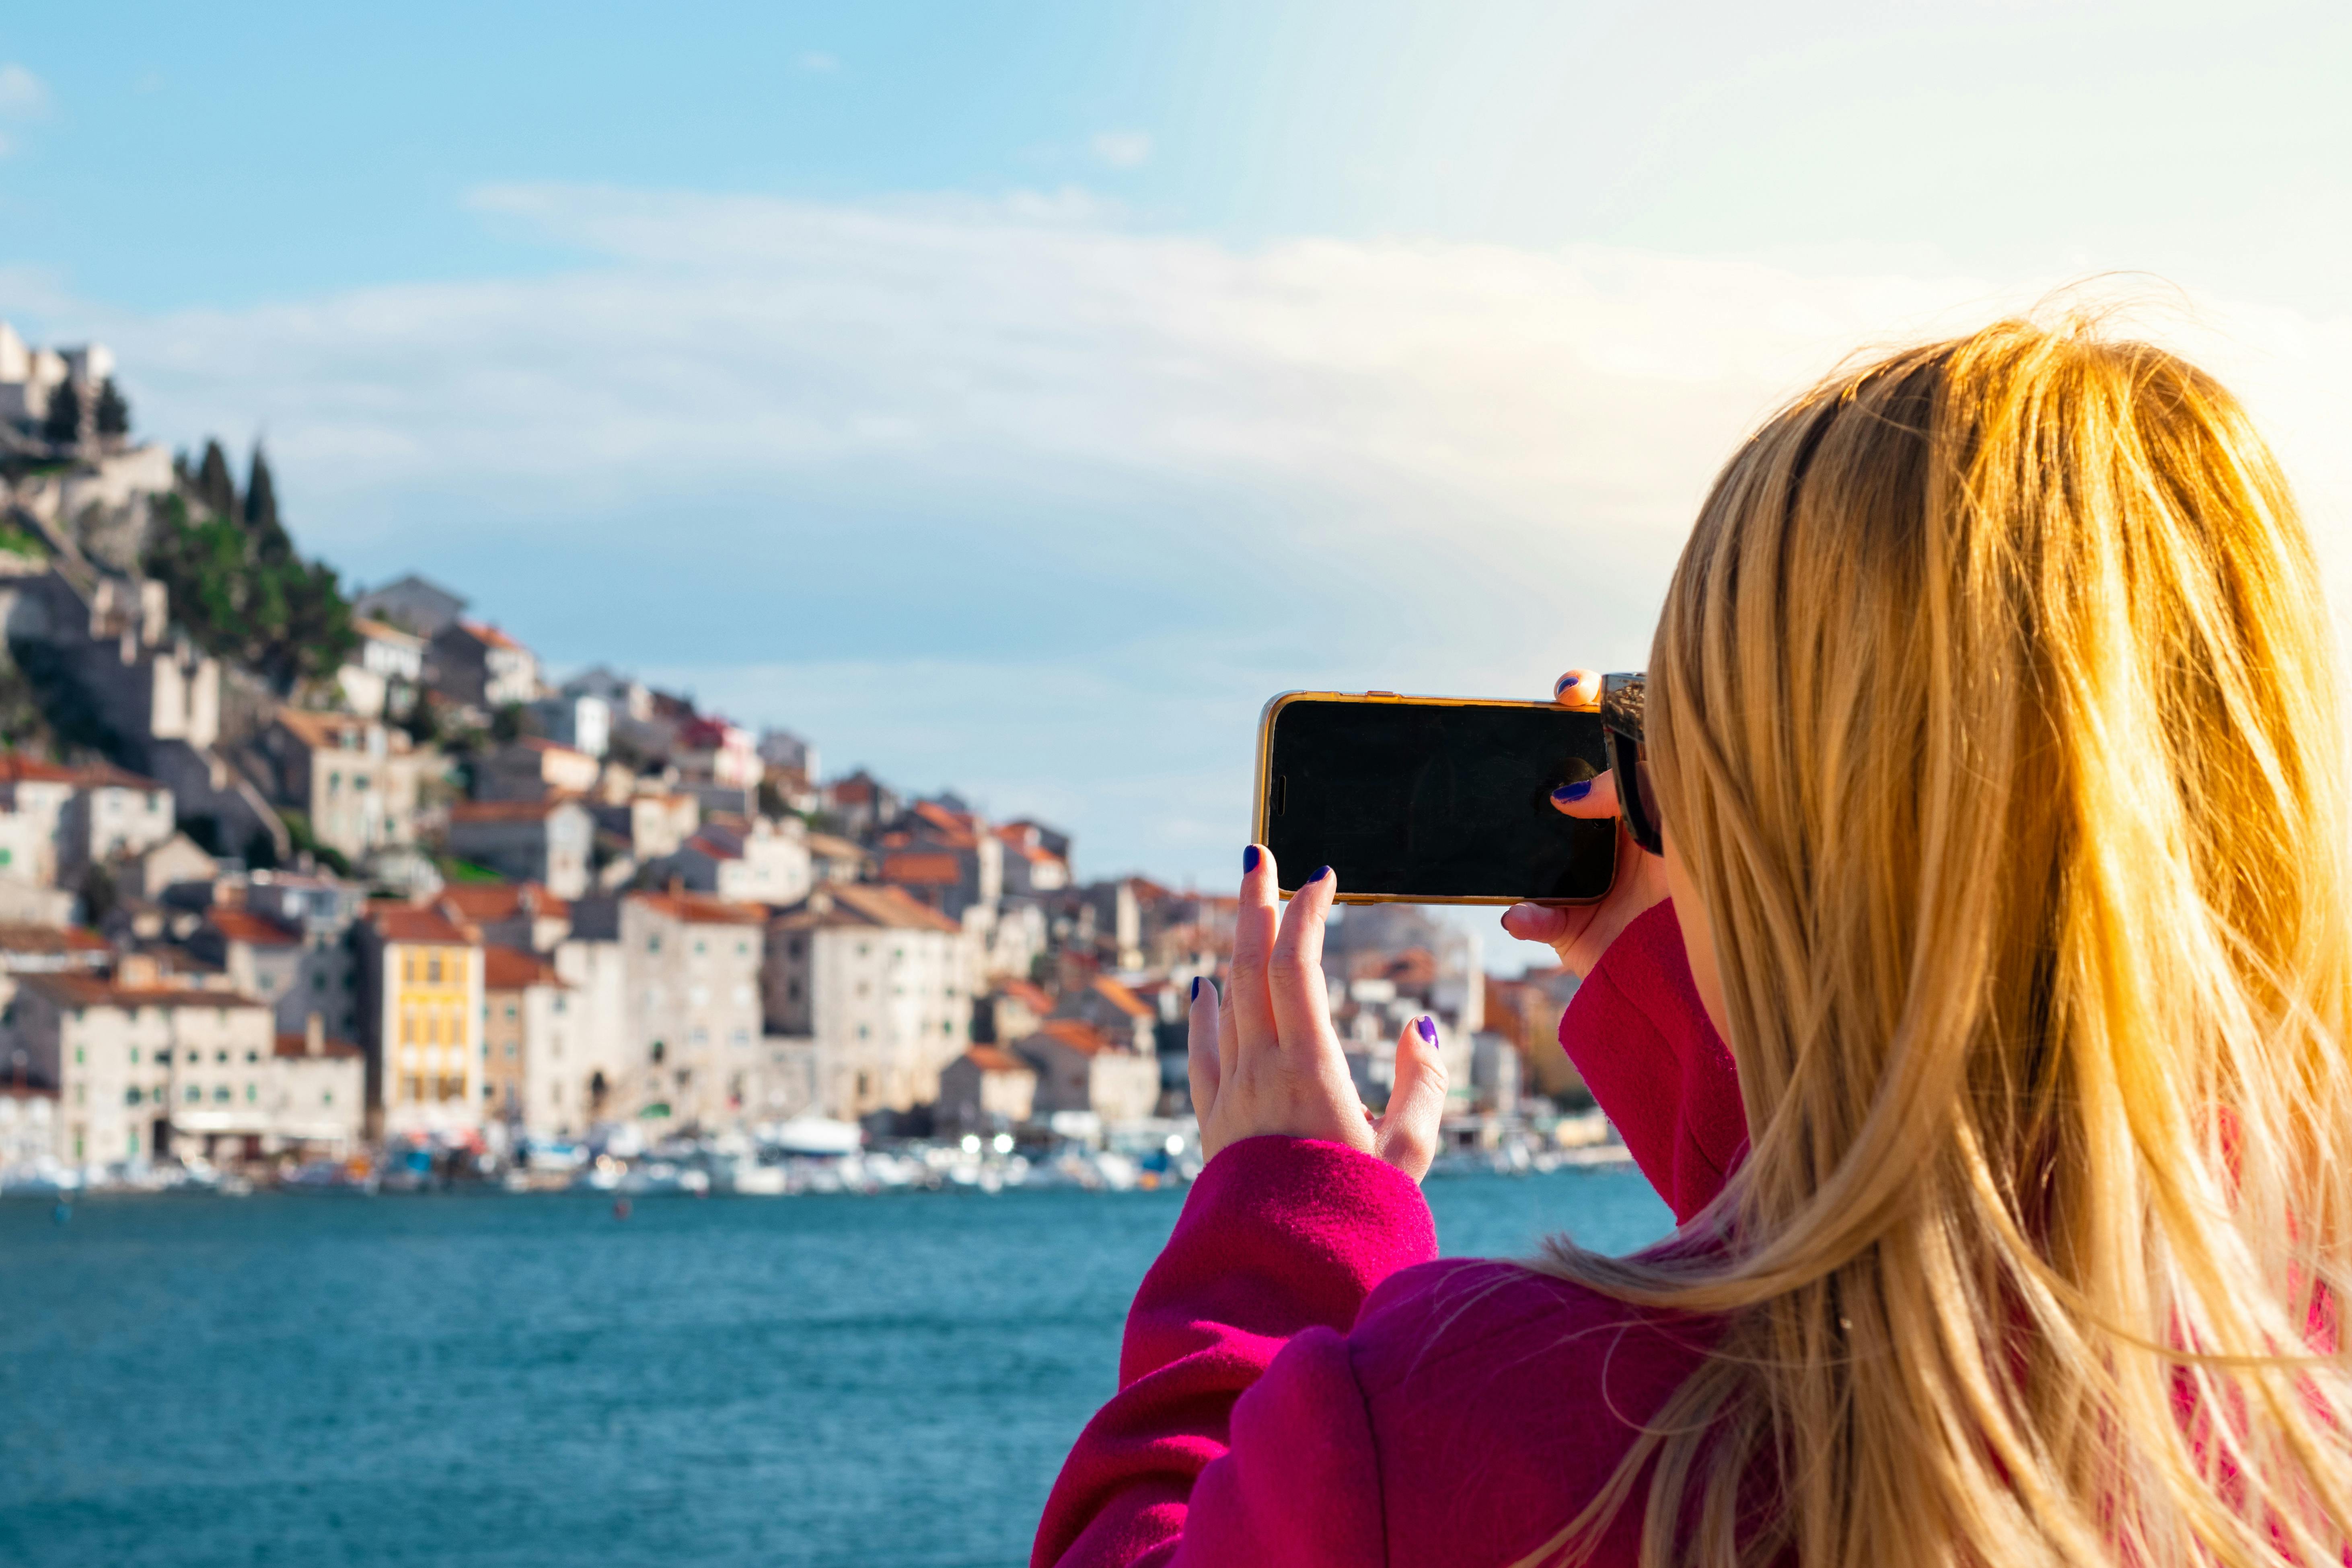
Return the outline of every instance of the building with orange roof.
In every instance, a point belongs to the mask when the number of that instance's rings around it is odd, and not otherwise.
[[[597,788],[603,767],[594,756],[570,745],[543,737],[525,735],[473,759],[471,795],[482,801],[540,800],[553,795],[585,796]]]
[[[549,960],[533,952],[493,943],[483,948],[485,1004],[482,1037],[486,1112],[489,1117],[530,1136],[552,1139],[586,1131],[591,1113],[583,1081],[587,1063],[567,986]]]
[[[812,884],[812,860],[804,825],[795,817],[780,823],[763,816],[712,818],[672,854],[646,863],[644,875],[653,885],[663,886],[677,879],[688,889],[731,902],[786,907],[805,898]]]
[[[405,712],[422,683],[426,640],[424,636],[374,618],[355,615],[351,622],[358,645],[338,672],[339,688],[352,712],[367,717],[390,718]]]
[[[374,719],[281,707],[259,739],[258,749],[269,765],[270,796],[282,807],[299,813],[312,843],[354,861],[379,848],[413,843],[421,761],[406,733]]]
[[[619,900],[616,928],[625,970],[626,1074],[618,1088],[621,1108],[655,1128],[713,1128],[734,1124],[764,1110],[766,1061],[762,1058],[760,981],[765,910],[685,891],[629,893]]]
[[[1032,1119],[1038,1075],[1032,1065],[1010,1051],[992,1045],[974,1045],[942,1069],[934,1115],[934,1125],[940,1136],[988,1135],[1008,1131]]]
[[[80,972],[32,974],[21,978],[4,1029],[12,1050],[24,1050],[30,1077],[58,1090],[56,1157],[71,1167],[96,1168],[190,1152],[227,1158],[258,1153],[287,1131],[278,1123],[271,1014],[259,1000],[226,990],[198,987],[163,973],[151,960],[124,959],[111,976]],[[356,1079],[346,1110],[355,1127],[360,1110]]]
[[[1063,891],[1071,885],[1066,836],[1053,833],[1036,823],[1024,820],[1001,825],[993,831],[1005,847],[1003,856],[1003,890],[1010,895],[1034,897]]]
[[[472,929],[487,942],[541,953],[551,952],[571,933],[572,904],[539,883],[505,881],[494,883],[450,883],[433,894],[427,903],[457,924]]]
[[[538,661],[528,648],[495,626],[458,616],[438,629],[430,638],[425,662],[426,680],[434,690],[454,701],[493,713],[510,705],[529,703],[540,695]]]
[[[594,821],[585,805],[568,796],[534,800],[457,802],[449,808],[446,842],[450,854],[487,868],[515,882],[539,882],[561,899],[578,899],[589,891]]]
[[[483,1100],[479,1027],[483,1002],[483,949],[477,936],[436,910],[386,901],[372,904],[355,931],[359,956],[360,994],[372,1131],[383,1136],[468,1134],[482,1125]]]
[[[961,926],[896,886],[834,885],[819,889],[767,922],[764,1016],[772,1035],[807,1041],[816,1079],[810,1091],[824,1113],[850,1121],[878,1110],[904,1111],[937,1100],[940,1071],[967,1049],[978,976],[977,940]]]
[[[1011,1048],[1037,1073],[1033,1113],[1068,1135],[1081,1135],[1107,1125],[1150,1117],[1158,1110],[1162,1090],[1162,1069],[1155,1054],[1133,1050],[1125,1036],[1107,1032],[1081,1019],[1066,1016],[1049,1019]]]

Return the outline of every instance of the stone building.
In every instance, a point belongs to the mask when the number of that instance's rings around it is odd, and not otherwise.
[[[574,799],[551,797],[528,801],[475,801],[457,803],[450,807],[446,841],[450,854],[486,868],[512,881],[540,883],[560,899],[577,899],[588,893],[595,824],[587,808]]]
[[[808,1039],[819,1067],[818,1100],[827,1114],[852,1120],[877,1110],[904,1111],[938,1099],[940,1071],[968,1049],[977,963],[973,940],[961,925],[890,886],[835,885],[820,889],[768,921],[765,1016],[772,1035]]]

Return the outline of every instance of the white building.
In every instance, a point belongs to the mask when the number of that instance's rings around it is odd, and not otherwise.
[[[976,943],[962,927],[890,886],[835,885],[821,889],[768,922],[765,1015],[772,1034],[811,1040],[819,1066],[818,1103],[827,1114],[851,1120],[878,1110],[903,1110],[938,1099],[940,1071],[969,1048],[973,991],[978,980]]]
[[[619,901],[619,936],[625,966],[625,1013],[635,1048],[635,1114],[651,1123],[709,1128],[732,1124],[760,1103],[761,1013],[760,988],[764,910],[694,894],[629,893]]]
[[[126,959],[114,978],[63,973],[26,976],[20,982],[5,1029],[11,1047],[26,1051],[31,1076],[57,1088],[56,1157],[69,1166],[94,1167],[198,1152],[213,1157],[255,1157],[303,1143],[339,1146],[357,1138],[363,1107],[363,1068],[356,1047],[312,1052],[301,1044],[283,1058],[268,1009],[258,1001],[229,991],[195,988]]]
[[[354,616],[352,626],[360,639],[352,659],[339,669],[339,684],[352,711],[364,717],[387,717],[404,709],[423,680],[425,638],[384,622]]]
[[[612,731],[612,708],[602,696],[564,691],[532,701],[526,709],[526,721],[536,734],[594,758],[603,758],[609,749]]]
[[[676,879],[685,889],[710,894],[725,901],[780,906],[796,903],[807,896],[813,883],[813,863],[805,826],[796,817],[780,823],[763,816],[748,819],[713,819],[672,854],[647,863],[647,879],[658,887]]]
[[[587,893],[594,826],[588,810],[574,799],[553,797],[527,801],[478,801],[458,803],[450,808],[446,842],[450,853],[519,882],[539,882],[560,899],[576,899]]]

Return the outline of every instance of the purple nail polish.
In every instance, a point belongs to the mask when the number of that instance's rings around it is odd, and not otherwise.
[[[1200,976],[1194,976],[1191,984],[1191,1000],[1198,1001],[1202,981]]]
[[[1437,1030],[1433,1020],[1430,1016],[1424,1015],[1416,1021],[1415,1028],[1424,1042],[1433,1046],[1437,1041]]]
[[[1327,865],[1318,869],[1306,879],[1307,884],[1318,882],[1331,875],[1331,868]]]
[[[1255,870],[1259,863],[1260,850],[1255,845],[1245,847],[1243,858],[1244,870],[1245,874]]]
[[[1588,780],[1570,783],[1553,791],[1551,797],[1555,802],[1570,803],[1582,800],[1591,790],[1591,782]]]

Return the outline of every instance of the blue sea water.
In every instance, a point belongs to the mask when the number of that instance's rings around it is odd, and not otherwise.
[[[453,1563],[514,1568],[1007,1568],[1024,1562],[1043,1498],[1074,1436],[1113,1385],[1119,1326],[1134,1287],[1174,1221],[1181,1194],[1053,1191],[853,1197],[641,1200],[625,1221],[603,1199],[564,1196],[98,1198],[57,1224],[47,1203],[0,1201],[0,1563],[352,1568]],[[1430,1183],[1443,1245],[1449,1254],[1522,1255],[1550,1230],[1617,1252],[1663,1235],[1670,1218],[1637,1174],[1623,1169]]]

